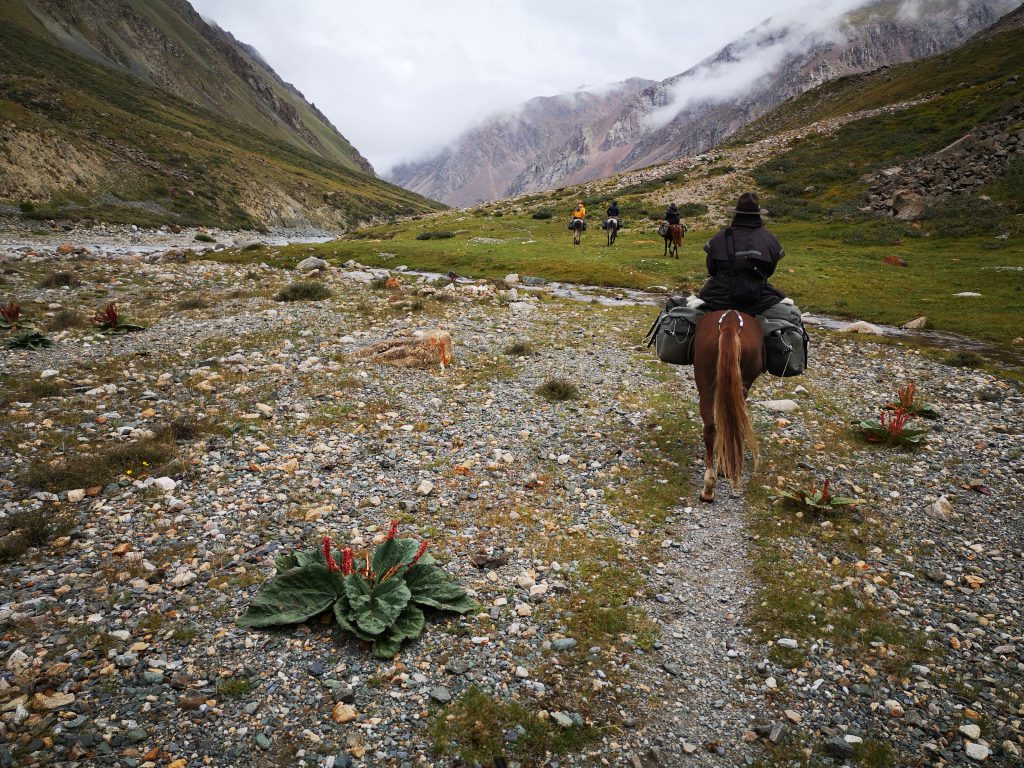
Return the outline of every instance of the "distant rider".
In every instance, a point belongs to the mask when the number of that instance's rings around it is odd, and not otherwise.
[[[664,219],[669,225],[681,225],[681,216],[676,203],[671,203],[665,214]]]
[[[606,223],[608,219],[614,219],[616,228],[621,227],[620,214],[619,208],[616,201],[612,201],[606,212]]]
[[[769,212],[760,207],[758,194],[746,191],[739,198],[735,208],[729,209],[734,215],[731,225],[717,233],[704,247],[709,278],[698,294],[710,311],[722,309],[737,309],[757,315],[786,298],[785,294],[769,284],[768,279],[775,271],[777,262],[784,256],[784,251],[778,240],[763,224],[762,217]]]
[[[586,211],[584,203],[580,201],[577,207],[572,214],[572,218],[581,220],[585,222]]]

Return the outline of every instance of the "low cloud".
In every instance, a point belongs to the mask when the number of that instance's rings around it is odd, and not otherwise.
[[[815,3],[774,16],[748,32],[728,47],[728,59],[703,62],[690,73],[678,79],[669,89],[668,103],[650,114],[645,121],[648,128],[655,130],[667,124],[680,113],[692,106],[724,102],[741,96],[757,86],[758,81],[775,71],[790,57],[799,56],[824,43],[841,43],[847,39],[843,17],[850,12],[868,4],[868,0],[820,0]]]

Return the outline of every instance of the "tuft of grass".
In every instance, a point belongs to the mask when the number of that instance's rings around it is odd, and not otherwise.
[[[984,359],[977,353],[970,351],[959,351],[944,358],[943,362],[948,365],[956,367],[965,367],[978,368],[984,364]]]
[[[577,749],[583,744],[596,738],[596,731],[590,726],[561,728],[551,722],[539,719],[534,712],[515,702],[498,701],[475,686],[470,686],[462,696],[435,715],[431,722],[429,731],[435,752],[440,755],[456,754],[468,765],[490,765],[507,754],[516,756],[528,764],[536,764],[549,753],[560,754]],[[505,743],[504,734],[518,727],[522,729],[521,734],[514,743]]]
[[[176,446],[169,430],[161,430],[151,437],[128,443],[117,444],[106,449],[80,453],[72,452],[54,461],[34,460],[21,478],[26,486],[52,492],[107,484],[123,474],[155,474],[171,461],[175,454]]]
[[[314,281],[303,281],[290,284],[275,295],[274,299],[279,302],[312,301],[325,300],[333,294],[325,284]]]
[[[455,232],[444,230],[430,231],[428,230],[417,234],[415,239],[421,241],[436,239],[447,239],[455,237]]]
[[[192,296],[181,300],[176,304],[176,310],[183,311],[204,309],[209,306],[203,297],[196,296]]]
[[[7,406],[15,402],[34,402],[38,400],[59,395],[64,392],[64,387],[52,379],[30,379],[11,386],[5,386],[0,398],[0,405]]]
[[[6,562],[16,559],[31,547],[40,547],[69,532],[74,526],[74,519],[66,514],[56,514],[50,509],[35,509],[16,512],[3,519],[0,523],[7,531],[0,530],[0,562]]]
[[[197,233],[194,238],[196,242],[212,243],[216,243],[215,238],[207,234],[203,233]]]
[[[89,319],[77,309],[69,308],[58,310],[53,317],[47,320],[46,326],[46,330],[53,332],[72,329],[79,329],[90,327]]]
[[[550,401],[565,401],[579,398],[579,391],[576,385],[569,381],[558,377],[548,377],[544,381],[536,390],[539,395]]]
[[[509,344],[504,350],[504,354],[519,357],[531,356],[535,353],[535,349],[529,340],[521,339],[517,339]]]
[[[208,417],[201,419],[191,415],[184,415],[171,420],[167,425],[167,429],[175,442],[186,442],[195,440],[206,434],[221,434],[225,432],[223,425]]]
[[[74,287],[80,284],[79,278],[72,272],[68,271],[51,271],[42,278],[39,283],[39,287],[46,288]]]
[[[553,214],[551,210],[542,209],[534,212],[531,217],[536,220],[547,220],[552,218]]]
[[[250,679],[229,677],[220,679],[216,686],[217,693],[222,697],[227,698],[239,698],[246,695],[254,688],[254,684]]]

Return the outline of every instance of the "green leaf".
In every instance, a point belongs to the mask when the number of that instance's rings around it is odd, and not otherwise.
[[[387,540],[377,547],[372,557],[371,569],[379,578],[397,566],[406,565],[411,562],[419,546],[417,541],[410,539],[400,539],[396,538]]]
[[[369,597],[369,604],[364,604],[358,608],[353,604],[352,618],[362,631],[376,635],[382,634],[397,618],[409,602],[411,593],[401,579],[394,578],[377,585],[371,591]]]
[[[352,617],[352,610],[347,597],[343,596],[334,604],[334,614],[341,628],[345,631],[361,640],[368,641],[376,640],[376,636],[362,631],[354,621]]]
[[[292,568],[298,567],[299,565],[296,555],[293,553],[288,553],[286,554],[280,554],[275,557],[275,567],[278,575],[282,574]]]
[[[298,565],[303,567],[309,565],[322,565],[326,567],[326,561],[322,549],[316,548],[317,549],[304,550],[293,553]]]
[[[260,627],[301,623],[329,609],[343,593],[343,582],[339,575],[318,564],[289,570],[268,582],[237,621],[240,627]]]
[[[477,604],[469,598],[462,587],[449,581],[448,575],[438,567],[419,562],[404,572],[405,582],[411,593],[411,600],[417,604],[459,613],[465,613],[474,609]]]
[[[420,636],[425,626],[425,618],[423,612],[413,605],[407,605],[391,627],[380,637],[374,640],[372,648],[374,655],[383,658],[391,658],[399,652],[403,641],[407,639],[414,639]]]

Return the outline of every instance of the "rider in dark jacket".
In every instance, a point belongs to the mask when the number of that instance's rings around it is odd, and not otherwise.
[[[676,203],[671,203],[665,214],[664,219],[669,225],[677,225],[681,224],[681,216]]]
[[[608,208],[606,213],[608,218],[614,218],[618,219],[620,216],[619,206],[618,208],[617,202],[613,201]]]
[[[758,195],[749,191],[739,197],[736,207],[730,210],[735,214],[731,226],[719,232],[705,246],[707,270],[710,276],[698,295],[711,311],[721,309],[737,309],[753,314],[759,314],[785,298],[785,294],[769,284],[767,279],[774,273],[777,263],[784,255],[784,251],[776,238],[763,224],[761,216],[769,212],[760,208]]]

